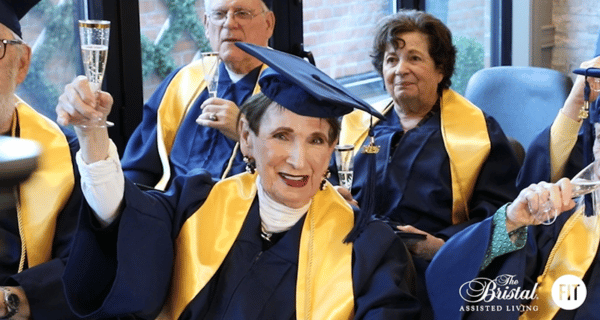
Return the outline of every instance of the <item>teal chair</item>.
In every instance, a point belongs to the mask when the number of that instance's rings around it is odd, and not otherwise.
[[[519,143],[525,151],[533,139],[544,129],[552,123],[558,111],[562,106],[569,93],[573,83],[570,77],[557,71],[544,68],[530,67],[503,66],[483,69],[478,71],[470,78],[465,91],[465,97],[497,120],[507,136],[513,139],[515,150],[518,156]]]

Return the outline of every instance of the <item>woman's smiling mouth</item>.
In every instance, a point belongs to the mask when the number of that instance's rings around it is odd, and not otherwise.
[[[308,182],[308,176],[306,175],[299,176],[289,175],[283,173],[279,173],[279,174],[287,185],[292,187],[299,188],[304,187]]]

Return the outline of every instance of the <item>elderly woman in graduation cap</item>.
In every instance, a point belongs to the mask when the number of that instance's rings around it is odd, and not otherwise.
[[[115,148],[103,128],[77,129],[83,149],[78,156],[88,205],[82,213],[79,230],[63,280],[71,307],[80,316],[94,318],[133,314],[142,318],[154,319],[160,311],[160,317],[171,319],[344,319],[352,318],[387,319],[414,319],[419,312],[419,303],[413,295],[414,271],[408,252],[401,241],[387,225],[355,212],[325,179],[328,165],[339,134],[338,117],[356,108],[378,115],[365,103],[349,94],[330,78],[303,60],[268,48],[238,43],[241,48],[269,65],[259,80],[262,91],[242,106],[239,127],[241,148],[248,165],[248,172],[214,183],[203,170],[175,180],[166,192],[142,191],[122,176]],[[59,107],[59,117],[66,122],[78,113]],[[111,106],[109,95],[100,93],[100,103]],[[107,198],[118,198],[111,207],[104,206]]]

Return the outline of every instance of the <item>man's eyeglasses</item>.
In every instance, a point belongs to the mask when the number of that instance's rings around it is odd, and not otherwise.
[[[233,18],[239,24],[243,26],[249,23],[255,17],[261,14],[265,13],[265,11],[262,11],[254,15],[250,10],[241,9],[237,9],[239,10],[232,11]],[[222,26],[225,22],[227,18],[230,11],[217,10],[209,13],[208,16],[210,20],[214,25],[218,26]]]
[[[23,42],[19,40],[14,40],[0,39],[0,59],[4,58],[6,51],[7,45],[11,44],[12,45],[23,44]]]

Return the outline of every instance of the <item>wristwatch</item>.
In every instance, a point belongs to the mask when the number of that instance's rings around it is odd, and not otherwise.
[[[20,302],[18,295],[12,292],[8,288],[4,287],[1,288],[4,292],[4,300],[6,308],[6,312],[5,316],[1,317],[0,318],[1,319],[9,319],[17,313],[19,308]]]

